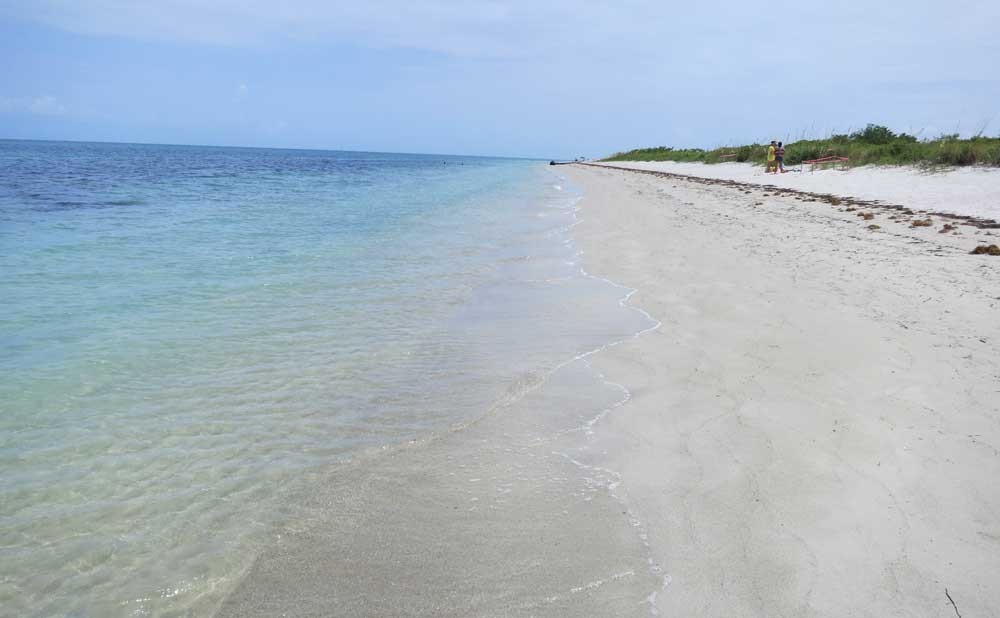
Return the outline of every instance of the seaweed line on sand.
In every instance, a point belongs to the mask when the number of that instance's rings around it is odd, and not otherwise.
[[[841,205],[858,206],[896,211],[911,215],[915,214],[910,208],[896,204],[885,204],[875,200],[864,200],[802,190],[723,179],[707,178],[661,171],[638,169],[613,165],[589,163],[576,163],[579,165],[630,172],[686,181],[700,184],[730,187],[743,191],[750,190],[764,190],[775,196],[797,196],[806,198],[802,201],[821,201],[837,206]],[[961,224],[982,229],[1000,229],[1000,222],[990,219],[952,213],[928,212],[924,216],[932,216],[961,222]]]

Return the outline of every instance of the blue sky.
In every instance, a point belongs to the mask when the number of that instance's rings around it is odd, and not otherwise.
[[[613,3],[559,0],[509,2],[278,0],[0,0],[0,137],[238,145],[552,157],[597,156],[632,147],[653,145],[704,146],[844,131],[873,122],[930,137],[945,132],[1000,134],[1000,36],[1000,1],[882,1],[878,3],[804,2],[656,2],[625,0]]]

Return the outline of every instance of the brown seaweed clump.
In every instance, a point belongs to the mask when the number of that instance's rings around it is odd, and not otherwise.
[[[974,255],[983,255],[1000,256],[1000,246],[993,244],[991,245],[983,245],[977,246],[973,251],[969,252]]]
[[[861,217],[862,216],[864,220],[870,220],[874,219],[875,215],[872,213],[862,213]]]
[[[867,229],[874,231],[880,229],[880,226],[876,224],[872,224],[868,226],[867,225]]]
[[[939,233],[946,233],[953,230],[957,229],[957,226],[953,225],[949,223],[945,223],[939,231]]]
[[[853,212],[857,210],[857,208],[853,207],[849,207],[845,209],[847,213],[848,212]],[[836,203],[835,205],[837,205]]]
[[[929,227],[933,225],[933,221],[930,218],[922,220],[919,219],[911,221],[911,227]]]

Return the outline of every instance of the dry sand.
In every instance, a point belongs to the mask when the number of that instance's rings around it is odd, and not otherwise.
[[[745,163],[704,164],[703,163],[665,162],[615,162],[601,165],[657,171],[707,178],[725,179],[759,185],[773,185],[779,187],[880,201],[887,204],[902,204],[916,211],[923,210],[938,212],[965,214],[988,219],[1000,220],[1000,168],[961,167],[919,168],[905,166],[885,167],[867,166],[843,170],[828,169],[809,172],[809,166],[804,166],[804,171],[781,174],[766,174],[762,166]]]
[[[576,228],[591,271],[640,289],[630,300],[663,321],[662,328],[596,356],[594,365],[633,392],[632,400],[598,426],[594,448],[608,454],[602,465],[619,473],[630,509],[646,527],[653,560],[662,566],[667,580],[654,608],[663,616],[998,616],[1000,605],[1000,257],[967,255],[978,241],[998,241],[993,231],[960,226],[961,236],[936,233],[941,221],[926,229],[890,221],[886,212],[868,222],[832,204],[733,188],[592,167],[571,166],[565,174],[584,187],[583,222]],[[876,188],[870,197],[899,199]]]

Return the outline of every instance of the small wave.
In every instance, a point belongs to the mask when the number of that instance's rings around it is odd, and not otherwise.
[[[62,200],[50,202],[35,206],[33,210],[42,212],[63,211],[82,209],[96,209],[117,207],[124,206],[135,206],[147,204],[147,201],[137,198],[128,199],[93,201]]]
[[[516,376],[507,386],[503,394],[497,401],[494,406],[496,408],[504,407],[518,401],[545,381],[546,377],[543,373],[525,371]]]
[[[98,202],[99,205],[114,206],[129,206],[142,205],[147,204],[145,200],[137,198],[131,198],[133,199],[110,200],[106,201]]]
[[[43,212],[59,211],[72,210],[82,208],[92,207],[93,206],[85,202],[65,200],[58,201],[49,202],[32,207],[32,210]]]

